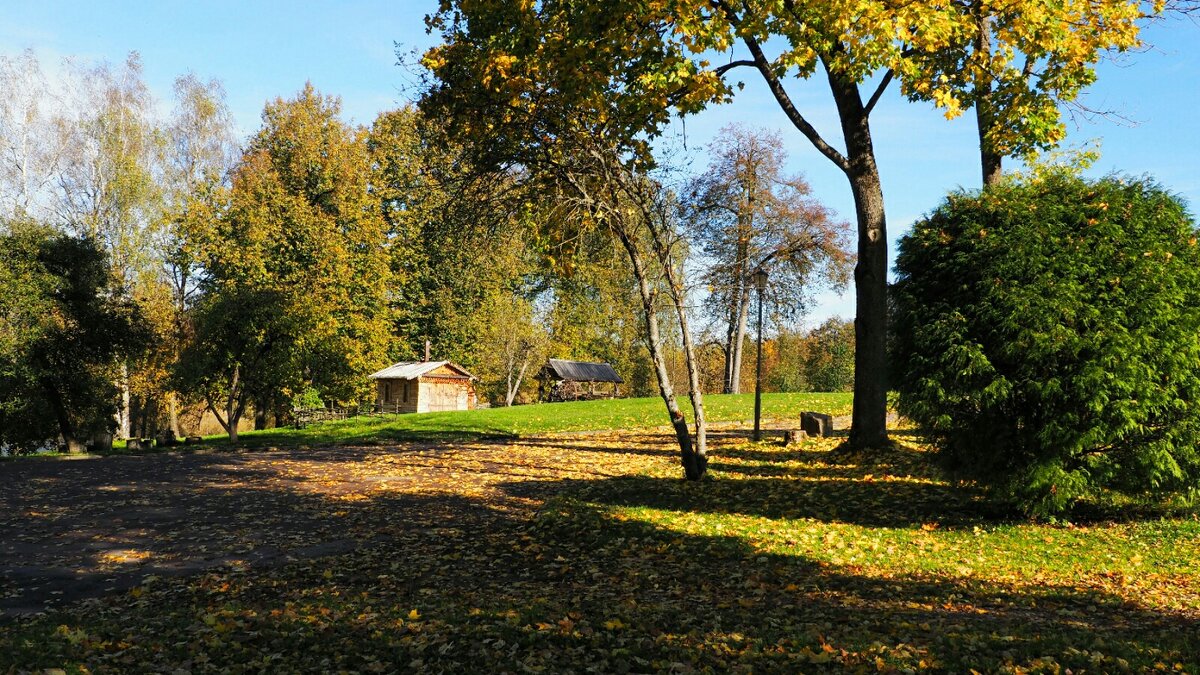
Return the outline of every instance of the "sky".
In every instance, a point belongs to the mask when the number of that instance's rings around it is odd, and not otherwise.
[[[436,43],[425,31],[424,16],[437,8],[437,0],[256,0],[59,2],[52,0],[0,0],[0,53],[12,56],[31,48],[48,70],[65,58],[120,64],[132,50],[141,54],[147,84],[167,111],[175,77],[188,72],[222,81],[239,130],[244,137],[258,128],[264,102],[296,94],[308,80],[321,92],[342,98],[344,115],[353,122],[369,125],[379,112],[401,106],[415,96],[411,71],[397,65],[397,53],[414,54]],[[1200,210],[1200,51],[1200,24],[1189,19],[1160,20],[1142,33],[1150,48],[1103,62],[1097,80],[1082,100],[1091,108],[1115,111],[1115,117],[1069,123],[1068,147],[1099,142],[1100,159],[1088,174],[1147,174]],[[890,238],[893,244],[916,220],[936,207],[948,191],[980,187],[976,131],[971,114],[949,122],[928,104],[906,102],[893,85],[872,114],[872,126],[883,183]],[[804,174],[818,199],[852,222],[854,207],[846,179],[789,124],[761,82],[748,73],[742,76],[747,87],[731,102],[674,124],[664,141],[685,149],[694,168],[707,164],[706,147],[723,126],[734,122],[781,131],[791,171]],[[797,106],[832,143],[839,137],[832,99],[819,82],[790,82]],[[853,316],[852,293],[822,292],[806,315],[810,327],[832,315]]]

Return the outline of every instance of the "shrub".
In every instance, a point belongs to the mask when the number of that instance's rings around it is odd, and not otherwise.
[[[1143,497],[1196,489],[1200,475],[1200,256],[1196,229],[1180,200],[1148,181],[1111,178],[1093,181],[1058,175],[1005,184],[978,194],[956,193],[900,242],[893,302],[893,379],[902,413],[928,429],[944,466],[954,474],[1000,491],[1033,515],[1058,515],[1079,499],[1108,491]]]

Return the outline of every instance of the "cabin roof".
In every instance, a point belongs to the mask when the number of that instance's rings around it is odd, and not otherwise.
[[[584,362],[555,359],[549,359],[546,369],[551,377],[558,380],[582,382],[599,382],[624,383],[623,379],[619,376],[610,364],[598,362]]]
[[[477,378],[460,366],[448,361],[411,361],[409,362],[399,362],[370,375],[369,379],[395,379],[412,380],[417,379],[441,367],[445,366],[457,371],[463,376],[472,379]]]

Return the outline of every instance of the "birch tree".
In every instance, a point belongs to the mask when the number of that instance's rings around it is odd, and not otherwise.
[[[64,104],[61,91],[52,86],[34,53],[28,49],[16,58],[0,54],[0,88],[5,94],[0,100],[0,214],[8,218],[36,217],[45,219],[48,194],[65,146],[65,138],[56,131],[55,119]]]

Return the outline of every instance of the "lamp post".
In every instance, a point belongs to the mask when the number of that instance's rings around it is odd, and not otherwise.
[[[763,321],[763,297],[769,275],[762,267],[758,267],[751,275],[757,290],[758,298],[758,325],[755,391],[753,441],[761,441],[761,430],[760,426],[761,414],[762,349]]]

